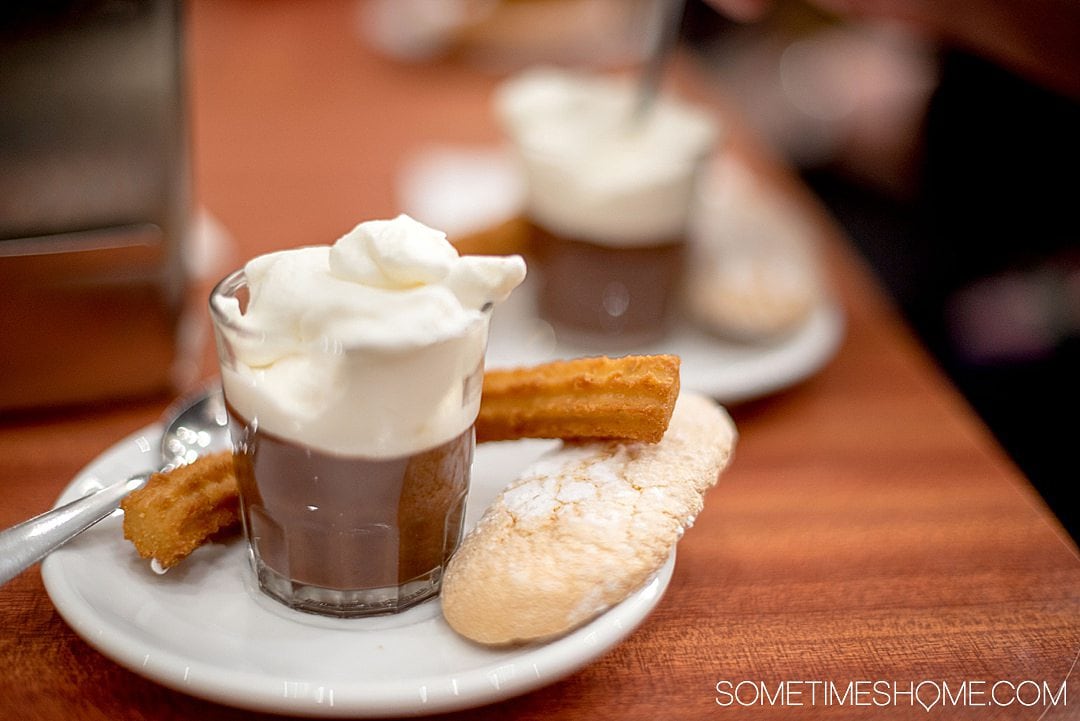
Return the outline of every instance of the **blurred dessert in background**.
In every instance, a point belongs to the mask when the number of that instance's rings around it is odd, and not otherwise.
[[[445,232],[449,241],[464,255],[527,255],[529,240],[528,228],[522,214],[524,199],[524,182],[512,157],[501,148],[481,147],[428,146],[414,153],[403,163],[397,181],[397,190],[402,206],[409,215]]]
[[[773,341],[799,328],[822,302],[825,288],[816,247],[807,234],[807,223],[794,208],[781,202],[755,179],[749,170],[731,158],[717,162],[702,183],[694,225],[691,257],[683,289],[686,311],[696,324],[726,339],[753,342]]]
[[[782,344],[805,327],[814,311],[827,302],[828,288],[811,223],[800,208],[784,201],[736,157],[721,153],[706,164],[690,211],[686,266],[671,310],[682,330],[666,338],[678,347],[692,327],[708,333],[717,342],[760,346]],[[534,272],[500,315],[516,323],[551,328],[537,317],[536,297],[543,270],[543,241],[526,217],[523,173],[504,148],[464,147],[428,147],[405,162],[398,184],[401,202],[410,215],[447,230],[449,238],[461,254],[496,255],[519,254],[527,257]],[[564,352],[581,353],[588,349],[567,346]]]
[[[438,0],[371,0],[360,5],[360,31],[367,42],[383,54],[400,60],[416,62],[452,57],[494,72],[512,72],[537,63],[553,63],[600,68],[626,67],[641,61],[647,28],[658,0]]]
[[[633,346],[662,338],[671,320],[685,262],[686,234],[700,168],[715,146],[721,130],[715,117],[672,96],[661,95],[645,116],[634,116],[639,90],[633,79],[537,67],[508,79],[496,90],[494,108],[516,153],[525,182],[524,213],[530,225],[539,278],[538,313],[561,334],[604,347]]]

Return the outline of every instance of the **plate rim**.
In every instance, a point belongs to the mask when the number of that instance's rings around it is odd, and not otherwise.
[[[459,711],[523,695],[566,678],[611,650],[642,625],[666,593],[675,568],[676,550],[644,585],[619,604],[567,634],[546,642],[492,651],[503,656],[456,676],[441,674],[413,678],[398,684],[384,680],[343,684],[332,680],[328,685],[300,672],[293,678],[211,664],[200,658],[185,657],[166,647],[155,647],[130,624],[112,624],[67,574],[65,565],[79,549],[67,546],[45,558],[40,569],[46,592],[61,618],[88,645],[131,672],[173,690],[224,705],[252,711],[331,718],[398,717]],[[149,451],[139,448],[140,440],[154,449],[162,427],[156,422],[130,434],[103,451],[75,475],[58,496],[57,504],[63,503],[95,483],[95,469],[113,463],[124,464],[126,455]],[[498,667],[531,663],[533,673],[528,676],[516,672],[508,683],[491,681],[492,665],[498,660]],[[431,699],[418,690],[451,680],[456,693],[438,693]],[[246,603],[257,610],[260,605],[245,578]],[[300,614],[283,608],[274,615]],[[552,667],[542,674],[538,661]],[[289,695],[289,685],[303,690]],[[411,704],[405,700],[406,694],[415,696]],[[146,663],[152,654],[155,663]]]
[[[644,346],[619,347],[606,353],[612,355],[668,353],[682,357],[682,383],[684,388],[698,392],[728,406],[764,398],[794,387],[814,376],[837,356],[846,337],[847,318],[841,299],[826,292],[814,305],[801,323],[789,331],[774,338],[759,341],[726,339],[707,330],[685,317],[679,317],[671,331],[663,339]],[[563,341],[541,349],[521,350],[528,345],[527,337],[504,331],[522,318],[537,322],[535,312],[527,305],[533,302],[536,288],[518,288],[518,301],[523,305],[497,308],[488,350],[490,367],[499,368],[545,362],[564,357],[605,354],[602,350]],[[703,367],[702,359],[711,353],[728,366],[721,372]]]

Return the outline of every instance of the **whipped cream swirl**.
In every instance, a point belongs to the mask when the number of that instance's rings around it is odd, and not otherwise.
[[[248,291],[244,308],[238,298],[215,293],[211,303],[220,340],[231,360],[223,363],[222,377],[227,399],[237,413],[266,432],[331,453],[355,457],[393,457],[436,446],[460,434],[476,419],[490,308],[505,299],[526,275],[521,257],[459,256],[444,234],[403,215],[393,219],[362,222],[331,246],[310,246],[266,254],[249,261],[242,270]]]

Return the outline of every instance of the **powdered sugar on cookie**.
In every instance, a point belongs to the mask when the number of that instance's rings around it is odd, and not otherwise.
[[[641,586],[660,567],[703,506],[703,495],[730,460],[737,434],[729,416],[711,400],[695,394],[681,394],[665,436],[658,444],[611,441],[567,444],[538,460],[496,498],[455,555],[444,578],[442,594],[443,613],[452,627],[466,637],[489,645],[537,640],[565,633],[615,604]]]

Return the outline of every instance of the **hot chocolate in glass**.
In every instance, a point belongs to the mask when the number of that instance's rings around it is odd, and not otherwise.
[[[479,408],[489,312],[525,277],[521,258],[459,257],[443,235],[403,215],[393,220],[364,222],[332,246],[313,246],[260,256],[222,281],[210,296],[241,498],[241,510],[252,563],[261,591],[295,609],[347,618],[401,610],[437,594],[443,568],[461,539],[474,442],[472,426]]]

